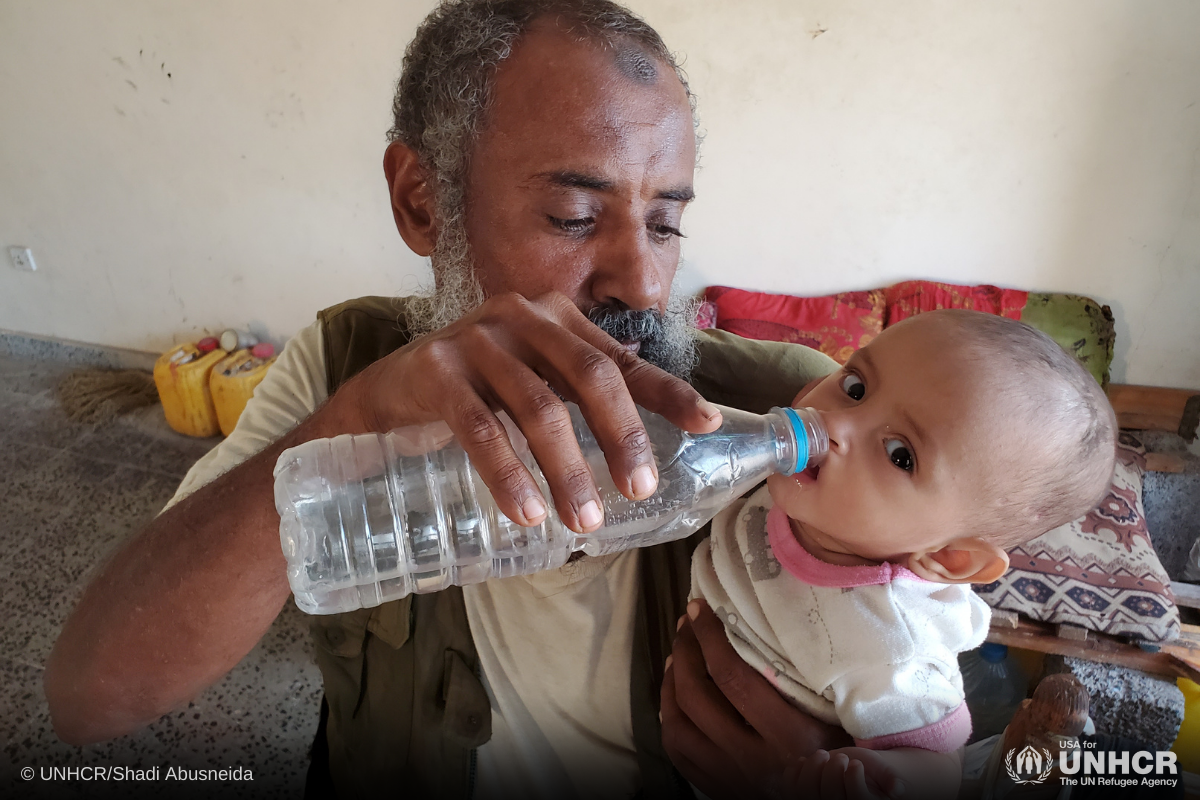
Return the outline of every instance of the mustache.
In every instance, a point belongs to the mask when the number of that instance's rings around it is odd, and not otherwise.
[[[589,320],[612,338],[622,343],[655,341],[663,336],[666,316],[654,309],[636,310],[615,308],[610,306],[600,306],[590,310],[587,315]]]

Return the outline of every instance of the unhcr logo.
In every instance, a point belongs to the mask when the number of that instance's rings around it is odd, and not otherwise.
[[[1004,761],[1008,775],[1016,785],[1037,785],[1043,783],[1050,775],[1054,766],[1053,758],[1049,750],[1044,748],[1039,749],[1029,745],[1019,751],[1009,750]]]
[[[1177,785],[1179,772],[1176,753],[1168,751],[1113,752],[1096,750],[1094,743],[1067,740],[1058,754],[1057,764],[1049,749],[1030,747],[1009,750],[1004,761],[1009,778],[1017,785],[1038,785],[1047,781],[1057,765],[1062,785],[1070,786],[1117,786],[1172,787]]]

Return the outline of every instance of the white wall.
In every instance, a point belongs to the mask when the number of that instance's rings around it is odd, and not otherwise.
[[[809,0],[635,0],[633,4],[685,58],[707,130],[695,205],[685,219],[685,289],[720,283],[802,294],[875,287],[911,277],[1084,293],[1112,306],[1118,318],[1116,380],[1200,388],[1200,5],[1190,0],[967,3],[929,0],[888,3]],[[426,265],[405,250],[392,225],[380,165],[392,88],[403,49],[431,0],[278,0],[186,2],[179,0],[0,0],[0,244],[33,246],[40,272],[22,274],[0,263],[0,328],[148,350],[246,321],[281,342],[324,306],[362,293],[404,293],[429,278]]]

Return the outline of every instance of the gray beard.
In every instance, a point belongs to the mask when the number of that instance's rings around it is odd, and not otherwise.
[[[621,344],[640,342],[639,357],[660,369],[687,381],[698,361],[693,328],[698,300],[680,294],[672,287],[665,314],[654,309],[637,311],[611,306],[599,306],[588,311],[588,319]],[[441,231],[432,260],[437,285],[432,292],[412,299],[407,310],[409,329],[414,338],[442,329],[473,311],[483,303],[486,296],[474,273],[470,248],[461,225],[448,225]]]

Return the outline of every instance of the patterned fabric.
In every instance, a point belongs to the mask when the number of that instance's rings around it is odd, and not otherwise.
[[[715,304],[706,300],[699,303],[696,313],[696,328],[703,330],[717,327],[717,308]]]
[[[1024,322],[1047,334],[1085,366],[1102,386],[1107,386],[1115,339],[1114,319],[1110,308],[1081,295],[1031,293],[1020,318]]]
[[[819,351],[844,364],[857,348],[862,347],[883,330],[886,297],[883,290],[847,292],[819,297],[802,297],[749,291],[714,285],[705,291],[704,300],[716,306],[716,327],[750,339],[769,340],[803,344]]]
[[[907,281],[890,286],[886,290],[887,312],[886,325],[891,325],[919,313],[946,308],[975,310],[1020,320],[1028,298],[1029,292],[999,288],[991,285],[964,286],[928,281]]]
[[[1114,480],[1109,493],[1095,511],[1010,551],[1011,568],[1001,579],[989,585],[976,587],[977,593],[994,608],[1013,610],[1042,621],[1073,624],[1097,631],[1151,641],[1163,641],[1179,637],[1180,619],[1170,589],[1170,581],[1151,543],[1145,524],[1141,496],[1145,449],[1134,437],[1122,432]]]

